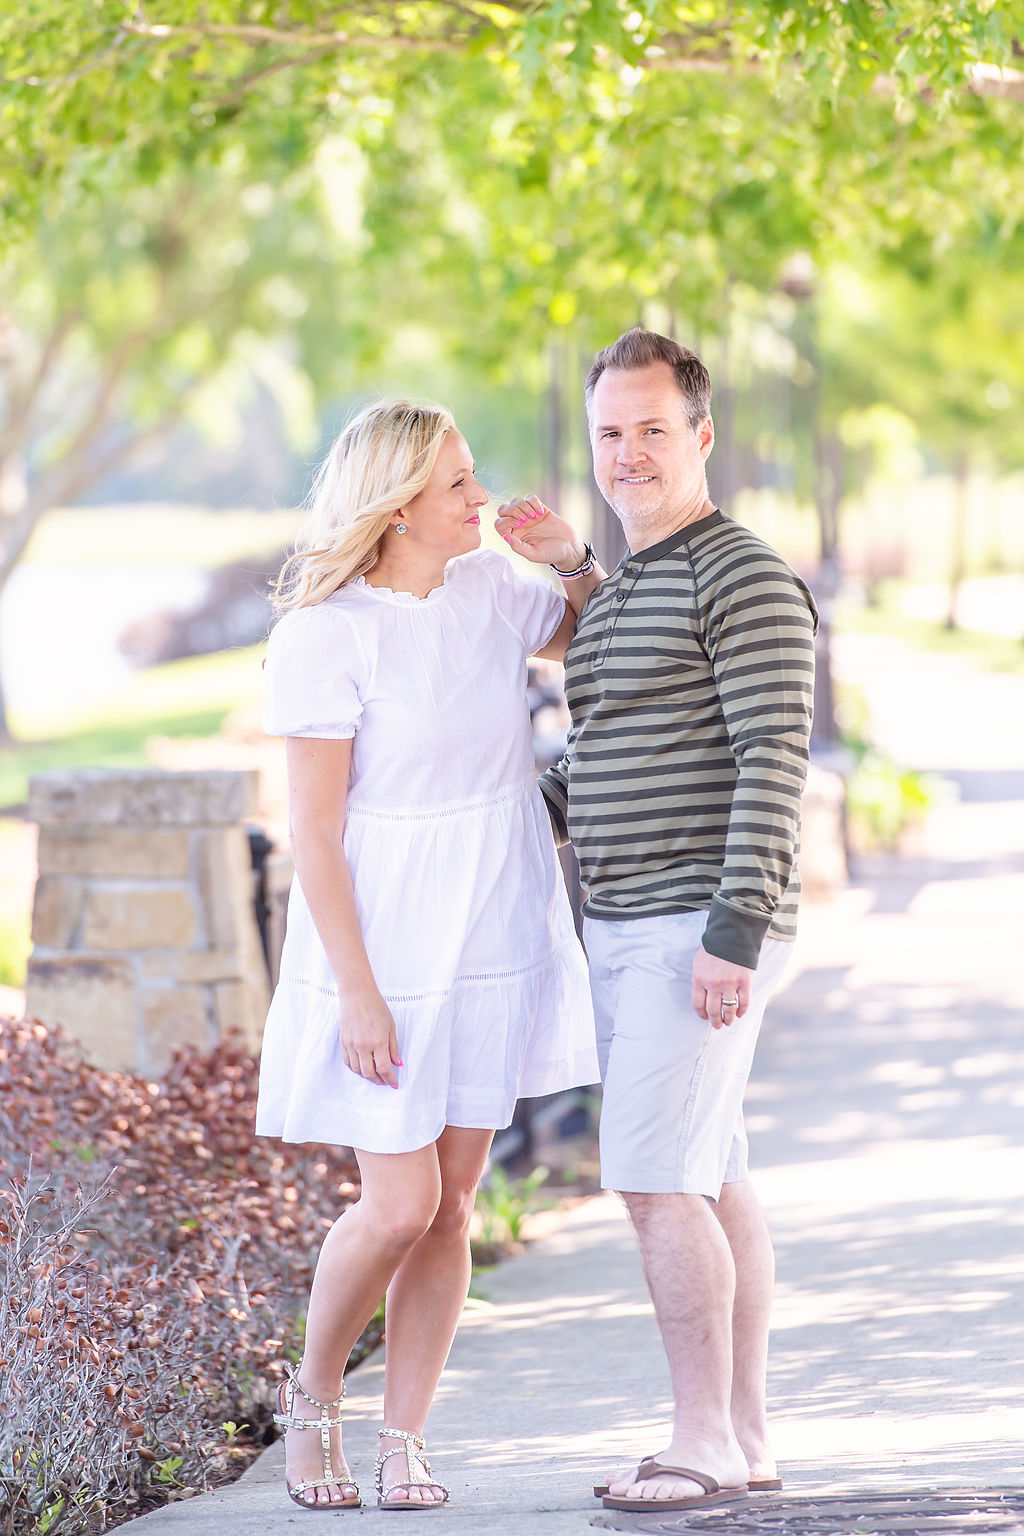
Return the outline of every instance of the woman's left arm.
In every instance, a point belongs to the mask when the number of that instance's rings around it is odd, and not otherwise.
[[[496,529],[512,550],[533,563],[551,566],[559,576],[567,602],[567,611],[555,634],[538,655],[546,659],[561,661],[575,630],[576,623],[587,599],[606,575],[589,548],[569,523],[550,510],[535,495],[500,505],[495,523]]]

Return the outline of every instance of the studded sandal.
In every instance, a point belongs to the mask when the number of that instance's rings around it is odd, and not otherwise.
[[[275,1424],[284,1429],[307,1430],[319,1429],[323,1456],[323,1477],[304,1480],[293,1485],[286,1482],[288,1496],[303,1509],[313,1511],[328,1511],[362,1507],[359,1490],[352,1481],[347,1468],[340,1474],[333,1469],[330,1430],[342,1424],[341,1403],[345,1395],[344,1384],[337,1399],[331,1402],[320,1402],[302,1387],[293,1368],[289,1365],[285,1369],[289,1380],[278,1387],[278,1410],[273,1416]],[[309,1501],[302,1496],[311,1489],[336,1486],[341,1490],[352,1490],[339,1500]],[[297,1417],[294,1412],[296,1393],[321,1410],[318,1418]]]
[[[380,1452],[375,1463],[375,1470],[378,1508],[384,1510],[420,1510],[443,1507],[450,1499],[450,1490],[433,1476],[429,1463],[423,1455],[424,1440],[406,1431],[386,1427],[377,1432],[380,1439],[387,1437],[404,1441],[404,1450],[398,1447]],[[383,1473],[387,1460],[396,1455],[406,1455],[409,1480],[393,1482],[384,1487]],[[442,1489],[444,1497],[439,1500],[426,1501],[409,1499],[393,1500],[390,1495],[397,1489],[409,1489],[426,1486]]]

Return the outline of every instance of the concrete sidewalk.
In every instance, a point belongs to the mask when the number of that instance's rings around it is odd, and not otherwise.
[[[1024,933],[1024,801],[953,805],[934,819],[930,845],[916,861],[879,861],[836,905],[806,909],[794,974],[770,1011],[748,1098],[754,1174],[772,1220],[779,1257],[779,1281],[770,1383],[777,1447],[788,1491],[1024,1486],[1024,1048],[1021,940]],[[558,1230],[478,1281],[428,1425],[428,1449],[454,1503],[422,1517],[438,1536],[475,1532],[578,1533],[611,1520],[589,1494],[595,1474],[663,1445],[669,1402],[667,1376],[630,1234],[616,1198],[602,1195],[572,1211]],[[230,1528],[235,1536],[259,1536],[310,1518],[285,1499],[280,1442],[234,1487],[142,1517],[186,1536]],[[374,1358],[349,1377],[347,1452],[369,1507],[331,1519],[377,1521],[371,1471],[381,1417],[382,1361]]]

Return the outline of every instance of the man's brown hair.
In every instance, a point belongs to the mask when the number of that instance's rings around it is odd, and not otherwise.
[[[598,380],[606,369],[639,370],[658,362],[665,362],[671,367],[684,402],[689,425],[695,433],[710,413],[712,387],[708,371],[696,354],[669,338],[638,325],[624,333],[613,343],[597,353],[586,380],[585,395],[588,420],[592,415],[593,393]]]

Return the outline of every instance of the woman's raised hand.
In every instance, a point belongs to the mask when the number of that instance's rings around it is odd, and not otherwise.
[[[569,523],[545,506],[537,496],[533,495],[499,505],[495,529],[514,552],[536,563],[550,564],[561,570],[573,570],[583,563],[586,556],[586,543]]]
[[[339,1031],[343,1057],[348,1068],[369,1081],[395,1088],[399,1087],[394,1068],[403,1064],[399,1056],[395,1023],[391,1013],[378,991],[351,994],[341,995]]]

